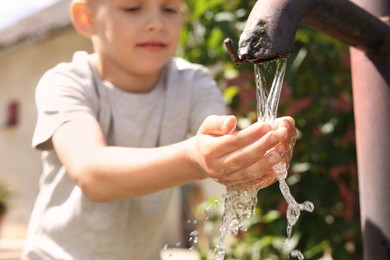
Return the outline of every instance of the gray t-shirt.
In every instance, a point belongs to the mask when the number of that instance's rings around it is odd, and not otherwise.
[[[195,134],[203,120],[210,114],[225,114],[226,110],[220,90],[205,67],[190,63],[180,58],[174,58],[162,70],[158,83],[150,92],[140,94],[125,92],[107,82],[102,81],[90,64],[90,55],[84,52],[76,52],[71,63],[62,63],[45,73],[37,86],[36,99],[38,119],[33,139],[33,147],[42,151],[43,171],[40,181],[40,191],[30,221],[28,237],[26,241],[22,259],[75,259],[79,260],[120,259],[158,259],[158,253],[164,244],[162,233],[166,219],[167,211],[172,195],[171,189],[132,199],[98,203],[89,200],[67,174],[52,147],[51,136],[63,123],[76,119],[91,116],[98,120],[109,145],[136,147],[153,147],[171,144],[186,139],[188,135]]]

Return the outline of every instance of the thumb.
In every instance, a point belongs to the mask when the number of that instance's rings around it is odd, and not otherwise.
[[[237,120],[235,116],[223,116],[211,115],[206,118],[203,122],[198,131],[198,134],[214,135],[219,136],[223,135],[228,134],[235,130],[237,124]]]

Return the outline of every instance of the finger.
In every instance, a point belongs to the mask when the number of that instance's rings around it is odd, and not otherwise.
[[[281,161],[285,164],[287,169],[289,168],[289,167],[293,152],[293,147],[289,147],[288,144],[284,143],[280,143],[276,145],[271,151],[275,151],[280,155],[282,159]]]
[[[274,122],[272,126],[272,129],[277,132],[278,135],[281,140],[290,141],[289,139],[294,138],[296,134],[295,123],[294,119],[290,117],[280,117],[282,118],[277,118]]]
[[[219,152],[222,157],[230,154],[242,149],[253,144],[261,145],[257,142],[271,131],[271,126],[268,124],[256,123],[240,131],[233,132],[232,134],[223,136],[220,138],[218,144],[220,148]]]
[[[285,117],[276,118],[273,124],[273,130],[275,130],[279,127],[285,127],[289,129],[291,128],[295,128],[295,121],[292,117],[288,116],[283,116]]]
[[[221,135],[225,135],[231,133],[236,127],[237,121],[235,117],[233,116],[223,116],[211,115],[206,118],[203,122],[198,131],[198,133],[203,134],[220,136]]]
[[[296,132],[294,120],[290,117],[286,117],[282,118],[279,118],[281,119],[273,124],[273,128],[276,133],[283,143],[284,141],[291,151],[292,148],[295,144],[297,136],[297,132]]]
[[[282,160],[281,156],[275,151],[270,151],[259,159],[255,163],[244,169],[225,174],[224,176],[221,176],[221,180],[230,186],[235,185],[245,186],[252,185],[259,185],[262,183],[272,183],[276,177],[274,173],[273,166],[281,162]]]
[[[244,169],[255,163],[257,161],[263,156],[267,153],[267,151],[271,149],[280,142],[277,136],[274,133],[270,132],[263,137],[248,145],[231,152],[231,153],[227,154],[220,158],[221,164],[227,167],[233,171],[236,171]]]

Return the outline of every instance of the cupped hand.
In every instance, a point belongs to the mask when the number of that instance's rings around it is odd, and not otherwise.
[[[288,166],[291,159],[292,151],[296,137],[294,120],[290,117],[278,118],[272,125],[265,123],[256,123],[240,131],[236,131],[237,119],[233,116],[209,116],[203,123],[198,132],[196,137],[197,155],[197,160],[202,169],[213,179],[220,183],[224,184],[229,190],[236,190],[250,188],[263,188],[268,186],[275,182],[276,178],[275,172],[272,167],[279,163],[284,163]]]

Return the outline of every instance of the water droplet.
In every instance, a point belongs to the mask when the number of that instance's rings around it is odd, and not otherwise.
[[[291,256],[293,257],[297,257],[299,260],[303,260],[304,258],[303,254],[298,250],[294,250],[291,252]]]
[[[304,201],[301,205],[300,203],[300,209],[305,211],[312,212],[314,211],[314,204],[312,202],[308,201]]]
[[[198,236],[199,234],[200,233],[196,230],[195,230],[191,232],[190,235],[191,236]]]

